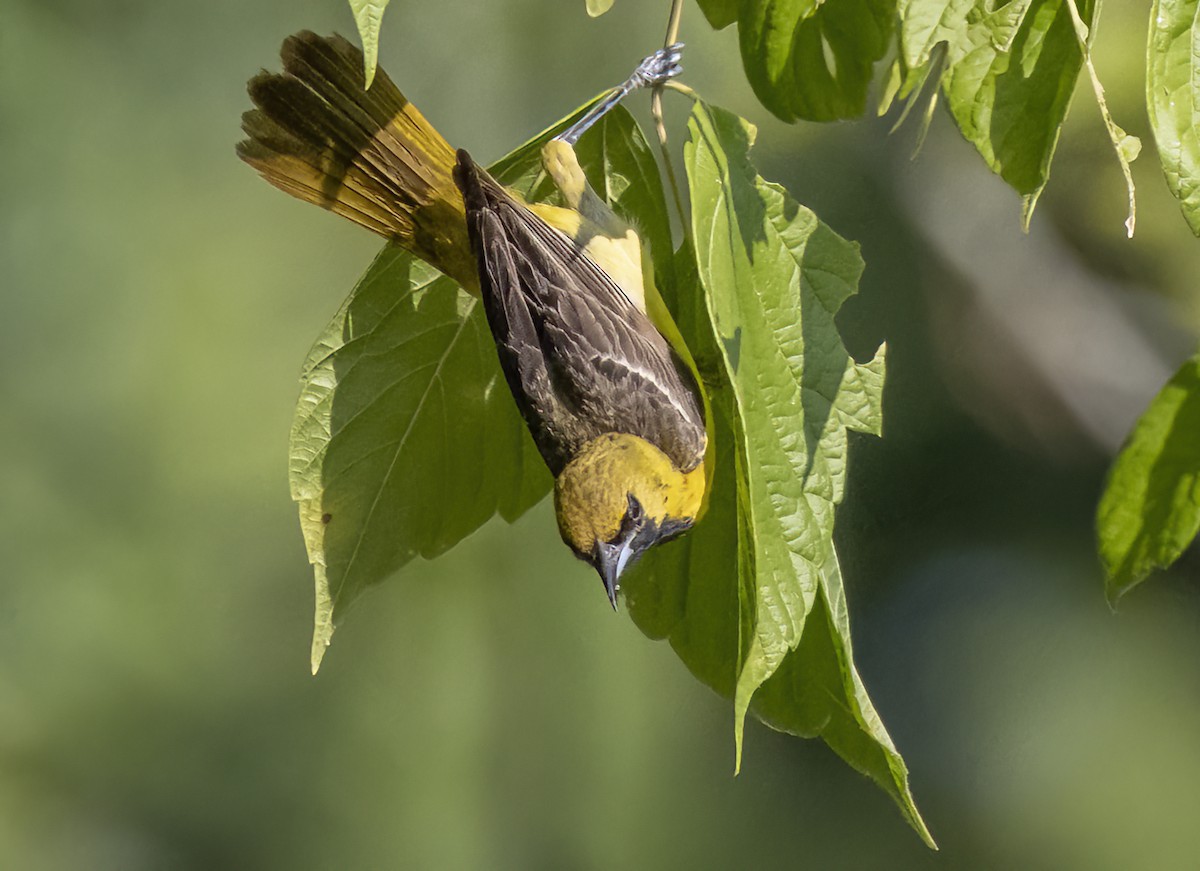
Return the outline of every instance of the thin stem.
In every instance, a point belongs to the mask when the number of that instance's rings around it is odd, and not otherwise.
[[[664,44],[665,47],[675,44],[678,40],[683,4],[682,0],[673,0],[668,24],[668,28]]]
[[[677,81],[673,80],[665,83],[663,87],[674,91],[695,100],[699,99],[697,92],[692,88]]]
[[[662,94],[664,86],[660,84],[653,88],[651,102],[651,113],[654,121],[665,166],[667,179],[672,192],[674,202],[683,232],[687,235],[687,222],[681,193],[671,160],[662,108]],[[683,5],[683,0],[672,0],[666,35],[663,48],[673,45],[678,41]]]

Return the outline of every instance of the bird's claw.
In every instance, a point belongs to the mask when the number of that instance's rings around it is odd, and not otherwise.
[[[680,63],[682,55],[683,44],[678,42],[657,51],[643,59],[629,79],[594,106],[578,121],[554,138],[574,145],[581,135],[612,109],[624,98],[637,89],[645,87],[654,87],[664,84],[682,73],[683,69]]]
[[[684,43],[678,42],[664,48],[660,49],[643,59],[634,74],[639,86],[648,87],[654,87],[665,83],[681,74],[683,69],[680,63]]]

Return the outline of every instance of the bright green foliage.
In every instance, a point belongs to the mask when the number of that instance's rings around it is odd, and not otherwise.
[[[586,0],[586,8],[589,15],[593,17],[599,17],[608,11],[613,4],[613,0]]]
[[[1200,354],[1188,360],[1156,397],[1136,425],[1115,462],[1099,506],[1097,524],[1100,552],[1107,574],[1107,594],[1111,604],[1157,569],[1171,565],[1200,532]]]
[[[1048,180],[1051,161],[1079,72],[1086,65],[1100,111],[1127,183],[1130,206],[1127,228],[1132,236],[1135,209],[1133,182],[1129,166],[1140,150],[1140,142],[1116,125],[1109,113],[1102,86],[1090,56],[1090,35],[1097,4],[1091,0],[1012,0],[999,4],[978,0],[901,0],[901,57],[908,71],[905,93],[936,68],[950,110],[965,137],[975,145],[990,167],[1024,197],[1026,226]]]
[[[633,617],[648,634],[666,638],[698,677],[735,700],[735,742],[740,756],[743,717],[749,709],[772,727],[802,736],[820,736],[851,765],[875,779],[893,797],[921,836],[933,844],[912,801],[905,768],[854,670],[843,589],[832,537],[836,507],[844,492],[848,429],[878,434],[881,423],[883,352],[867,365],[857,364],[843,347],[833,316],[855,288],[863,266],[856,246],[838,237],[779,188],[760,179],[748,160],[753,130],[737,116],[697,103],[684,152],[691,192],[695,276],[690,279],[682,263],[675,308],[713,400],[719,463],[709,513],[687,540],[658,554],[629,588]]]
[[[863,367],[853,362],[842,347],[831,317],[856,284],[862,265],[854,245],[841,240],[778,190],[757,177],[747,161],[748,138],[739,118],[697,106],[687,151],[694,206],[693,227],[708,284],[701,283],[692,249],[685,245],[676,258],[676,284],[667,299],[701,371],[713,407],[717,465],[709,511],[691,534],[648,555],[625,584],[630,615],[648,636],[666,639],[695,676],[729,698],[749,696],[749,710],[773,728],[810,737],[819,735],[854,767],[870,775],[893,796],[921,836],[929,839],[907,788],[907,772],[869,700],[853,666],[844,596],[832,542],[833,511],[844,483],[846,427],[878,432],[883,357]],[[709,305],[722,311],[726,330],[716,332]],[[795,606],[789,614],[771,607],[781,600]],[[739,741],[745,698],[737,716]]]
[[[1141,145],[1113,122],[1089,55],[1089,35],[1098,3],[1094,0],[745,0],[741,3],[701,0],[701,7],[714,28],[738,21],[742,59],[748,79],[763,105],[784,121],[807,120],[826,121],[862,115],[876,62],[886,55],[897,17],[900,22],[900,55],[880,88],[880,106],[886,109],[896,94],[909,98],[932,73],[945,95],[947,105],[965,137],[974,144],[991,169],[1007,181],[1024,199],[1026,225],[1049,176],[1050,164],[1080,71],[1086,62],[1100,108],[1130,190],[1130,228],[1133,220],[1133,191],[1129,165]]]
[[[887,52],[896,16],[895,0],[750,0],[739,5],[737,17],[742,58],[747,77],[763,105],[784,121],[807,120],[825,121],[859,116],[864,112],[874,65]],[[715,27],[729,22],[730,4],[707,3],[702,6]]]
[[[353,13],[362,44],[364,59],[364,71],[366,87],[370,87],[374,77],[377,65],[379,39],[383,13],[390,0],[348,0]]]
[[[972,8],[958,41],[948,44],[943,87],[948,107],[966,138],[973,143],[990,167],[1024,197],[1026,224],[1048,179],[1051,161],[1084,58],[1070,10],[1064,0],[1015,0],[988,16]],[[1079,5],[1081,20],[1090,26],[1094,6],[1091,0]]]
[[[1185,218],[1195,234],[1200,235],[1200,137],[1197,132],[1200,124],[1200,28],[1197,24],[1198,0],[1155,0],[1151,10],[1147,65],[1147,100],[1150,118],[1163,168],[1170,190],[1180,201]]]
[[[950,65],[961,63],[972,51],[990,43],[996,51],[1007,51],[1033,0],[1011,0],[990,11],[978,0],[900,0],[899,9],[901,20],[901,52],[908,69],[916,69],[925,65],[930,59],[936,46],[945,42]]]

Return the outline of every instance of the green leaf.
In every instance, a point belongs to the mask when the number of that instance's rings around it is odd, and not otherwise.
[[[899,0],[901,54],[907,67],[914,70],[926,65],[938,44],[946,44],[950,63],[959,63],[972,51],[989,42],[997,51],[1008,51],[1033,0],[1010,0],[991,10],[993,4],[982,0]]]
[[[315,672],[332,635],[334,622],[368,585],[378,582],[416,556],[431,558],[445,551],[497,513],[511,520],[544,496],[551,482],[507,392],[480,303],[439,273],[397,248],[384,249],[316,344],[305,365],[290,449],[290,479],[316,578],[317,608],[312,657]]]
[[[444,552],[496,514],[511,521],[545,496],[552,481],[520,418],[504,380],[480,302],[429,267],[397,248],[385,247],[318,340],[303,368],[301,392],[290,442],[290,479],[316,581],[317,609],[311,662],[315,671],[331,639],[335,622],[368,586],[380,582],[416,556],[431,558]],[[646,231],[653,245],[670,245],[661,185],[642,177],[648,147],[628,112],[616,110],[581,140],[578,150],[599,191],[610,195],[618,212],[650,216]],[[540,170],[541,143],[588,109],[586,105],[491,167],[496,177],[531,199],[545,199],[553,189]],[[650,213],[656,208],[663,216],[657,224]]]
[[[728,26],[737,20],[739,4],[739,0],[696,0],[711,27],[718,30]]]
[[[348,0],[353,13],[362,44],[364,60],[365,87],[369,89],[373,80],[377,65],[379,39],[383,13],[390,0]]]
[[[1026,227],[1048,179],[1052,158],[1080,70],[1086,64],[1100,110],[1126,180],[1130,205],[1127,227],[1131,235],[1136,210],[1130,165],[1141,145],[1113,122],[1090,55],[1089,37],[1098,4],[1093,0],[1010,0],[993,9],[989,0],[900,0],[901,53],[910,71],[930,68],[935,50],[944,45],[942,84],[948,107],[965,137],[974,144],[989,166],[1023,196]]]
[[[876,115],[881,117],[887,114],[901,90],[905,77],[904,67],[901,58],[897,57],[888,65],[876,104]]]
[[[807,120],[826,121],[859,116],[865,111],[867,94],[875,63],[885,55],[891,39],[896,10],[896,0],[748,0],[739,6],[739,39],[745,72],[756,94],[765,107],[784,121]]]
[[[946,40],[948,47],[943,87],[948,107],[965,137],[973,143],[987,164],[1024,198],[1026,226],[1049,175],[1050,165],[1084,58],[1071,8],[1065,0],[1014,0],[991,12],[978,0],[965,11],[962,3],[947,4],[944,0],[911,0],[904,8],[901,40],[907,57],[919,61],[937,41]],[[1090,28],[1095,0],[1078,3],[1079,22]],[[936,26],[930,31],[929,9],[942,9]]]
[[[1184,216],[1194,234],[1200,236],[1200,122],[1200,28],[1196,21],[1200,6],[1196,0],[1155,0],[1151,9],[1147,64],[1147,104],[1163,170],[1170,190],[1180,202]]]
[[[854,293],[863,265],[856,246],[838,237],[778,187],[759,178],[748,160],[753,128],[732,114],[696,103],[684,152],[692,200],[693,273],[679,262],[675,312],[712,398],[718,461],[708,513],[686,539],[649,556],[646,567],[627,584],[631,614],[646,634],[666,638],[697,677],[735,700],[735,747],[740,758],[743,718],[748,709],[774,728],[807,736],[819,735],[846,761],[878,782],[896,801],[917,832],[932,845],[909,792],[906,769],[871,704],[853,666],[844,593],[833,541],[834,513],[844,491],[849,430],[880,432],[884,355],[860,365],[847,353],[833,320],[843,301]],[[689,281],[698,281],[701,293],[688,292]]]
[[[598,17],[609,11],[613,4],[613,0],[586,0],[586,7],[588,15],[594,17]]]
[[[1156,569],[1169,567],[1200,532],[1200,354],[1187,361],[1157,396],[1137,423],[1113,465],[1098,509],[1097,526],[1100,554],[1107,573],[1106,595],[1112,604]]]
[[[950,46],[960,46],[967,42],[967,27],[968,17],[976,5],[977,0],[899,0],[898,10],[901,21],[900,36],[901,55],[908,69],[918,69],[928,62],[935,46],[943,42]]]

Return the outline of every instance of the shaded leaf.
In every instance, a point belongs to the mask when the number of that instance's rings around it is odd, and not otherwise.
[[[805,120],[824,121],[854,117],[863,114],[875,63],[883,57],[890,43],[896,11],[896,0],[746,0],[738,9],[739,40],[744,68],[755,93],[766,108],[785,121]],[[725,6],[713,10],[710,20],[724,21],[729,11]]]
[[[823,0],[760,0],[742,4],[738,19],[739,40],[745,72],[756,94],[765,107],[785,121],[794,121],[797,117],[791,108],[792,92],[795,86],[793,66],[793,51],[801,24],[816,12]]]
[[[416,556],[431,558],[444,552],[496,514],[512,521],[547,493],[552,481],[520,417],[503,378],[481,303],[439,273],[397,248],[385,247],[318,340],[307,360],[290,443],[290,481],[316,578],[317,602],[312,665],[316,669],[333,633],[334,623],[366,588],[386,578]],[[618,109],[584,137],[579,146],[580,160],[600,182],[596,190],[611,195],[619,212],[648,214],[655,195],[662,204],[661,185],[641,177],[644,167],[628,154],[650,154],[629,113]],[[493,166],[496,176],[530,198],[544,199],[553,189],[540,170],[540,148],[545,139],[586,110],[586,106]],[[646,226],[649,238],[669,247],[669,226],[662,206],[663,224]]]
[[[739,4],[738,0],[697,0],[698,4],[709,23],[715,29],[723,29],[737,20]]]
[[[290,447],[290,479],[317,582],[317,603],[312,666],[317,668],[332,635],[334,622],[368,585],[378,582],[418,555],[429,559],[445,551],[498,512],[511,520],[545,495],[551,481],[516,411],[499,368],[481,304],[451,281],[399,249],[389,247],[381,253],[317,343],[306,362]]]
[[[1197,0],[1155,0],[1151,9],[1149,42],[1147,56],[1147,101],[1150,119],[1164,173],[1170,190],[1180,202],[1186,220],[1194,233],[1200,236],[1200,133],[1200,27],[1197,23],[1197,15],[1200,10]]]
[[[904,65],[901,58],[897,57],[888,65],[876,104],[876,115],[882,117],[889,111],[905,82],[905,76]]]
[[[622,583],[629,614],[640,630],[653,639],[666,639],[694,676],[727,698],[733,698],[741,656],[741,639],[752,634],[752,598],[745,601],[740,587],[737,476],[733,422],[736,414],[733,394],[708,313],[690,245],[685,243],[675,258],[675,284],[664,288],[664,297],[697,365],[712,406],[716,466],[706,514],[688,535],[650,551]]]
[[[1200,354],[1185,363],[1143,413],[1114,463],[1098,508],[1097,527],[1100,554],[1107,573],[1106,595],[1112,604],[1156,569],[1169,567],[1200,532]]]

